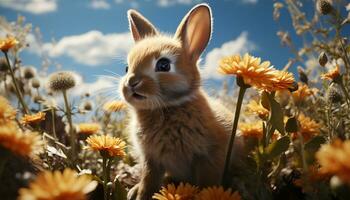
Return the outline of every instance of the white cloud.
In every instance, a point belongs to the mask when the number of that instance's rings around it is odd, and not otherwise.
[[[103,9],[105,10],[110,9],[111,6],[110,5],[107,1],[103,0],[92,0],[89,6],[94,9]]]
[[[203,0],[152,0],[147,0],[147,2],[151,2],[152,1],[152,3],[155,2],[158,6],[163,7],[167,7],[176,5],[180,4],[185,5],[189,5],[203,2]],[[137,1],[133,0],[129,1],[123,0],[115,0],[115,3],[119,4],[126,3],[124,2],[130,3],[130,6],[134,8],[137,7],[138,7],[138,5]]]
[[[242,0],[242,3],[247,4],[255,4],[259,1],[257,0]]]
[[[134,43],[129,33],[104,34],[97,30],[93,30],[86,33],[79,35],[66,36],[61,39],[55,44],[47,43],[43,45],[43,51],[47,53],[50,57],[54,57],[67,56],[75,60],[76,62],[90,66],[96,66],[109,63],[112,60],[116,58],[123,58]]]
[[[139,3],[135,0],[126,0],[128,1],[124,0],[115,0],[115,3],[118,4],[128,3],[130,7],[135,9],[139,7]]]
[[[188,5],[202,2],[202,0],[157,0],[157,4],[162,7],[166,7],[178,4],[183,4]]]
[[[0,2],[0,6],[3,7],[13,9],[18,11],[22,11],[27,12],[34,14],[42,14],[55,11],[57,10],[57,0],[1,0]]]
[[[114,89],[117,87],[115,81],[108,79],[107,79],[103,77],[100,77],[94,82],[87,83],[82,81],[78,86],[73,89],[71,93],[75,96],[80,96],[86,93],[92,94],[93,95],[107,93],[108,91],[106,90],[114,88],[112,89]],[[117,91],[114,92],[117,94]]]
[[[222,57],[231,55],[236,54],[242,54],[256,49],[257,47],[252,41],[248,40],[248,33],[246,32],[242,32],[236,39],[229,41],[225,43],[220,47],[219,48],[215,48],[208,52],[204,60],[205,63],[203,68],[201,72],[205,79],[206,78],[211,78],[218,79],[223,77],[217,71],[218,63],[219,61]]]

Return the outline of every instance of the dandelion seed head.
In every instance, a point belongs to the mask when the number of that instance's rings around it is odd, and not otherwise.
[[[35,77],[36,73],[36,71],[34,67],[25,67],[23,70],[23,77],[26,79],[33,79],[31,78]]]
[[[34,89],[40,88],[40,80],[38,78],[34,78],[32,79],[31,80],[31,84],[33,88],[36,88]]]
[[[317,11],[323,15],[327,15],[331,13],[333,11],[333,7],[332,4],[333,4],[332,0],[317,0],[316,5]]]
[[[76,85],[76,81],[74,76],[72,72],[66,71],[60,71],[62,72],[57,72],[50,75],[48,83],[48,87],[53,91],[56,92],[61,91],[65,91],[72,88]]]

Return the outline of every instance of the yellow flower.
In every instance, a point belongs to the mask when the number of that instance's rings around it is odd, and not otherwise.
[[[341,180],[349,184],[350,184],[350,159],[349,161],[350,153],[350,140],[347,140],[343,142],[339,140],[335,140],[332,144],[327,144],[322,146],[316,154],[316,157],[320,165],[321,165],[320,172],[325,174],[334,175],[338,176]]]
[[[306,98],[317,93],[317,88],[311,89],[305,84],[299,82],[298,85],[298,90],[292,92],[292,96],[295,103],[296,101],[296,103],[304,101]]]
[[[321,79],[328,80],[335,80],[339,78],[340,76],[340,69],[339,65],[336,65],[336,67],[328,72],[324,74],[321,75]]]
[[[1,96],[0,97],[0,123],[7,123],[7,122],[12,120],[15,119],[16,113],[16,112],[10,104],[7,99]]]
[[[39,134],[35,132],[29,132],[29,131],[24,133],[16,126],[15,122],[9,122],[5,125],[0,126],[0,146],[4,147],[6,149],[17,155],[25,157],[30,157],[36,155],[42,151],[43,143]]]
[[[204,189],[199,193],[195,199],[196,200],[241,200],[241,197],[238,192],[236,192],[232,193],[231,189],[226,190],[226,191],[221,187],[211,187]]]
[[[249,138],[253,137],[254,138],[261,139],[263,135],[263,131],[262,124],[258,122],[254,123],[240,123],[239,128],[240,131],[243,137]]]
[[[246,53],[243,57],[236,55],[223,58],[220,62],[218,71],[223,74],[229,74],[238,76],[243,78],[244,83],[254,87],[258,89],[264,90],[271,91],[271,85],[273,80],[275,76],[274,73],[275,69],[271,66],[269,61],[261,62],[261,58],[254,57]]]
[[[122,140],[120,138],[112,137],[108,135],[93,135],[89,137],[88,137],[86,141],[89,145],[89,149],[101,152],[107,152],[109,156],[113,156],[111,157],[118,156],[125,156],[125,152],[124,150],[126,146],[126,143]]]
[[[286,90],[294,88],[294,82],[295,82],[293,74],[289,72],[284,71],[280,71],[276,70],[275,73],[275,77],[272,82],[272,89],[271,87],[270,91],[275,91]]]
[[[302,136],[304,140],[304,141],[308,141],[315,136],[320,134],[320,131],[321,125],[310,118],[301,113],[298,117],[299,125],[299,132]],[[298,133],[293,133],[292,136],[292,138],[296,139],[298,137],[297,134]]]
[[[112,101],[105,103],[103,107],[104,110],[108,112],[117,112],[122,110],[126,108],[124,107],[126,107],[124,102],[120,101]]]
[[[260,118],[266,120],[268,118],[269,114],[269,110],[268,110],[261,105],[259,105],[261,104],[253,100],[251,101],[247,104],[247,111],[250,113],[258,115]]]
[[[97,181],[92,181],[90,177],[86,175],[78,176],[76,172],[70,169],[66,169],[62,172],[58,171],[51,172],[49,171],[45,171],[38,175],[38,177],[31,184],[30,182],[29,188],[23,188],[19,190],[19,200],[87,200],[87,194],[94,190],[97,185]]]
[[[46,119],[45,118],[46,113],[42,112],[38,112],[38,113],[30,115],[25,114],[21,121],[21,123],[27,125],[36,124]]]
[[[245,84],[252,86],[258,89],[270,92],[279,90],[283,90],[293,88],[294,80],[293,74],[286,72],[277,70],[271,66],[269,61],[261,62],[261,58],[256,57],[246,54],[242,57],[237,55],[226,57],[221,60],[219,64],[219,72],[223,74],[231,74],[243,78]]]
[[[100,129],[101,128],[99,124],[97,123],[81,123],[77,125],[77,129],[78,133],[90,135],[98,132]]]
[[[158,192],[160,193],[155,193],[152,198],[154,199],[161,200],[192,200],[198,192],[198,188],[187,183],[186,184],[180,183],[180,185],[176,187],[174,184],[169,184],[165,187],[161,187],[163,188]]]
[[[18,42],[13,36],[8,36],[5,38],[0,38],[0,47],[1,51],[6,52],[11,48],[19,43]]]

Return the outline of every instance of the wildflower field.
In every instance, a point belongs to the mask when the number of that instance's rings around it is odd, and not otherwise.
[[[152,194],[152,199],[163,200],[205,200],[326,199],[350,199],[350,44],[349,40],[350,32],[350,2],[339,0],[318,0],[310,1],[276,0],[267,2],[273,9],[271,20],[278,24],[281,15],[285,15],[291,19],[291,24],[281,24],[280,29],[276,34],[280,40],[281,46],[290,50],[290,58],[285,61],[285,66],[276,66],[265,58],[261,58],[259,52],[236,54],[221,57],[215,66],[218,73],[225,77],[218,88],[211,88],[210,94],[230,111],[230,134],[226,147],[224,167],[221,172],[221,184],[202,187],[182,180],[168,180]],[[43,61],[43,67],[29,67],[21,60],[21,54],[24,50],[34,48],[30,43],[27,36],[39,30],[32,30],[31,22],[19,15],[17,21],[9,21],[4,17],[0,17],[0,47],[1,51],[0,60],[0,199],[39,200],[127,200],[128,192],[142,179],[143,165],[138,162],[139,156],[134,150],[129,131],[134,129],[131,115],[135,108],[123,98],[111,98],[102,93],[93,94],[83,91],[81,96],[75,96],[71,91],[80,89],[77,72],[62,70]],[[233,161],[238,138],[243,142],[241,153],[245,164],[240,170],[232,172],[230,168]],[[290,33],[302,40],[301,44],[295,44]],[[157,100],[152,107],[162,106],[162,100]],[[161,65],[160,71],[166,71],[166,65]],[[303,3],[310,5],[312,9],[306,8]],[[314,64],[304,64],[311,60]],[[282,26],[293,27],[288,30]],[[137,94],[139,99],[145,98]],[[118,85],[113,88],[118,91]]]

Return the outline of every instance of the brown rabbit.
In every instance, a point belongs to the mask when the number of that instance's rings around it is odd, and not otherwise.
[[[135,10],[129,10],[128,15],[131,33],[136,43],[129,53],[127,73],[121,80],[120,90],[124,99],[132,108],[132,117],[130,125],[132,139],[140,155],[140,161],[142,165],[141,181],[128,192],[128,199],[146,200],[151,199],[154,192],[159,190],[165,175],[169,176],[175,181],[187,182],[201,187],[220,184],[223,170],[226,148],[231,130],[232,114],[221,105],[210,98],[200,87],[201,83],[199,69],[197,65],[200,56],[210,39],[212,30],[212,20],[210,7],[206,4],[201,4],[194,7],[183,19],[178,27],[174,37],[161,34],[148,20]]]

